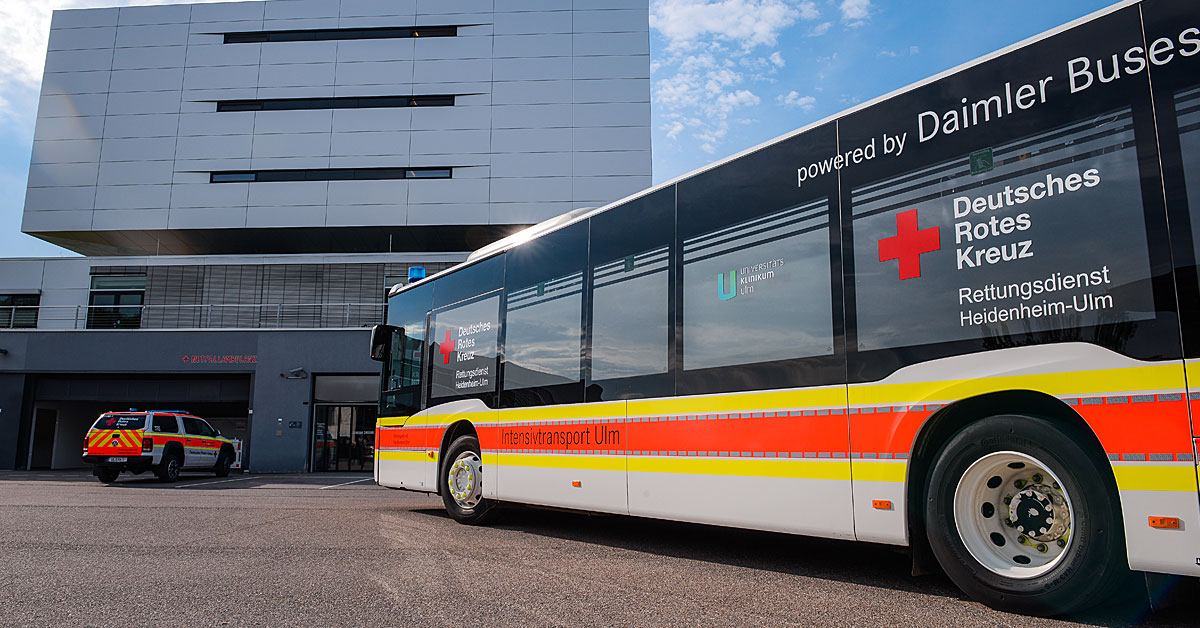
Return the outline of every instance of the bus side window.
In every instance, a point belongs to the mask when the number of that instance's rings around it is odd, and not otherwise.
[[[671,372],[674,331],[673,273],[672,269],[675,211],[675,187],[668,187],[595,216],[591,221],[590,247],[591,319],[591,369],[588,398],[592,400],[670,396],[676,392]]]
[[[582,343],[584,288],[584,272],[587,262],[588,222],[581,222],[534,240],[508,251],[505,275],[506,294],[501,405],[505,407],[520,407],[583,402],[583,362]]]

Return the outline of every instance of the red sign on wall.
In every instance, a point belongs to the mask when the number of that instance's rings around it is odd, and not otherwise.
[[[257,355],[185,355],[182,359],[183,362],[191,364],[257,364]]]

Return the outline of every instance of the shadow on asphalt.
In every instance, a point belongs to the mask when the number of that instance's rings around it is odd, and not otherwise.
[[[860,542],[835,540],[616,515],[597,514],[505,505],[493,528],[670,557],[883,588],[891,590],[952,598],[964,601],[971,600],[943,574],[911,576],[911,556],[902,548]],[[1123,626],[1196,628],[1200,614],[1200,581],[1180,578],[1172,592],[1173,606],[1150,613],[1145,604],[1125,600],[1065,619],[1089,625],[1109,627]],[[442,508],[418,508],[410,511],[425,516],[450,519]]]
[[[67,470],[63,471],[21,471],[0,473],[0,481],[43,482],[87,484],[111,490],[150,489],[169,489],[195,487],[210,490],[228,490],[252,488],[266,484],[274,485],[327,487],[344,483],[362,486],[373,486],[373,476],[368,473],[341,472],[328,474],[314,473],[260,474],[235,470],[227,477],[216,477],[212,472],[184,472],[176,482],[162,482],[150,471],[140,474],[122,473],[116,482],[104,486],[89,470]]]

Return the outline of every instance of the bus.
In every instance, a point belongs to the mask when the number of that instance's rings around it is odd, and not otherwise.
[[[451,517],[464,524],[485,524],[499,503],[519,503],[912,547],[916,569],[940,568],[969,595],[995,608],[1035,615],[1071,613],[1168,576],[1200,577],[1200,503],[1196,461],[1200,376],[1200,4],[1178,0],[1127,1],[601,208],[576,211],[501,240],[448,270],[390,291],[385,323],[372,332],[371,357],[383,362],[374,479],[383,486],[440,494]]]

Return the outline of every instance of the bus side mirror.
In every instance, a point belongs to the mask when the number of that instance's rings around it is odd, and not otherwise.
[[[370,343],[370,357],[372,360],[382,362],[386,360],[389,352],[389,345],[391,337],[396,328],[392,326],[383,324],[378,324],[372,327]]]

